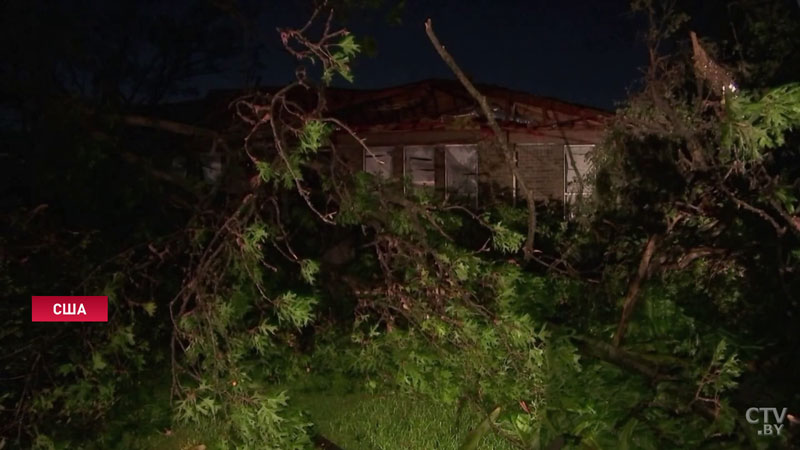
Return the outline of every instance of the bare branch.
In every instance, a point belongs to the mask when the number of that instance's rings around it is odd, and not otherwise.
[[[477,102],[493,133],[495,141],[502,151],[505,162],[516,179],[525,198],[529,212],[528,231],[524,249],[525,259],[529,260],[534,254],[534,239],[536,227],[536,214],[534,193],[532,189],[521,176],[514,157],[514,152],[505,134],[498,124],[486,97],[481,94],[457,64],[454,59],[440,42],[433,29],[431,20],[429,18],[425,23],[426,32],[433,46],[443,60],[448,66],[467,91]]]

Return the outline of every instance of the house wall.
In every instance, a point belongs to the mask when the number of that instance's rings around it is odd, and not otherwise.
[[[534,198],[538,200],[553,199],[563,199],[565,171],[564,144],[516,144],[519,173],[527,188],[533,190]]]
[[[444,145],[449,144],[476,144],[478,148],[478,182],[481,187],[481,196],[502,197],[512,197],[519,188],[501,152],[483,131],[472,130],[416,130],[366,133],[361,134],[367,144],[373,146],[393,146],[392,165],[394,176],[403,177],[404,158],[403,151],[404,146],[421,145],[434,147],[435,174],[436,186],[440,189],[444,187]],[[509,132],[507,138],[514,146],[520,176],[533,191],[537,200],[564,200],[566,176],[565,144],[597,144],[601,138],[601,129],[571,129],[567,131],[554,129],[536,133],[526,132]],[[350,136],[340,136],[337,140],[337,150],[353,170],[363,170],[363,151]]]

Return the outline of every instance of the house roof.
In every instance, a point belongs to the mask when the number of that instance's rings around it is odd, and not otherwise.
[[[484,127],[485,123],[477,103],[467,92],[459,82],[452,80],[431,79],[403,85],[381,89],[366,90],[341,88],[327,88],[325,93],[328,112],[356,130],[363,131],[395,131],[415,129],[463,129]],[[495,118],[503,128],[518,130],[538,130],[560,128],[600,129],[613,114],[608,111],[486,84],[476,84],[477,89],[486,96],[495,114]],[[227,126],[232,118],[229,107],[232,101],[242,96],[243,90],[219,90],[209,92],[204,99],[160,106],[158,115],[184,120],[192,124],[217,128]],[[293,94],[293,100],[303,103],[310,103],[313,99],[297,88]],[[255,90],[266,94],[277,91],[278,87],[263,87]]]
[[[330,89],[327,94],[328,107],[331,114],[354,126],[361,128],[389,128],[437,123],[460,122],[471,119],[480,122],[481,115],[477,103],[458,81],[431,79],[395,87],[374,90]],[[486,97],[494,111],[496,120],[505,128],[533,128],[580,125],[590,127],[599,126],[613,114],[606,111],[491,85],[477,84],[477,89]]]

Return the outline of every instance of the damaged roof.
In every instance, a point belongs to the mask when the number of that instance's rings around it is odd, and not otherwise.
[[[479,125],[483,120],[477,103],[458,81],[435,79],[379,90],[329,89],[326,94],[329,110],[332,115],[357,128],[394,130],[428,128],[470,127],[470,122]],[[530,128],[534,129],[562,127],[572,127],[599,128],[613,114],[607,111],[490,85],[479,84],[475,87],[485,96],[494,111],[496,120],[504,128]]]
[[[477,129],[485,126],[485,121],[476,102],[457,80],[432,79],[389,88],[369,90],[338,88],[326,88],[325,99],[328,113],[359,131],[384,131],[458,129]],[[477,84],[476,88],[486,97],[494,111],[497,122],[504,129],[535,132],[553,129],[580,129],[599,130],[613,114],[608,111],[486,84]],[[263,87],[252,91],[236,90],[211,91],[205,98],[159,106],[155,115],[217,130],[236,123],[231,105],[234,100],[248,93],[270,94],[278,91],[278,87]],[[310,106],[316,102],[316,96],[301,87],[289,94],[293,101]]]

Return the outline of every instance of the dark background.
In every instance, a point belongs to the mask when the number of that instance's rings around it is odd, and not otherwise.
[[[593,106],[611,109],[625,97],[627,89],[639,74],[638,68],[646,64],[644,46],[636,34],[635,24],[627,0],[612,0],[600,2],[578,1],[461,0],[408,1],[397,11],[382,5],[374,8],[346,9],[338,16],[357,37],[368,41],[364,52],[354,65],[355,86],[361,88],[378,88],[403,84],[429,78],[452,78],[452,74],[433,49],[424,31],[423,21],[431,17],[436,32],[467,74],[477,81]],[[311,11],[304,2],[270,2],[259,12],[257,40],[263,40],[264,67],[244,73],[231,72],[221,78],[204,80],[204,86],[232,87],[257,81],[261,84],[276,85],[292,80],[294,62],[281,47],[275,31],[275,27],[301,25]]]

